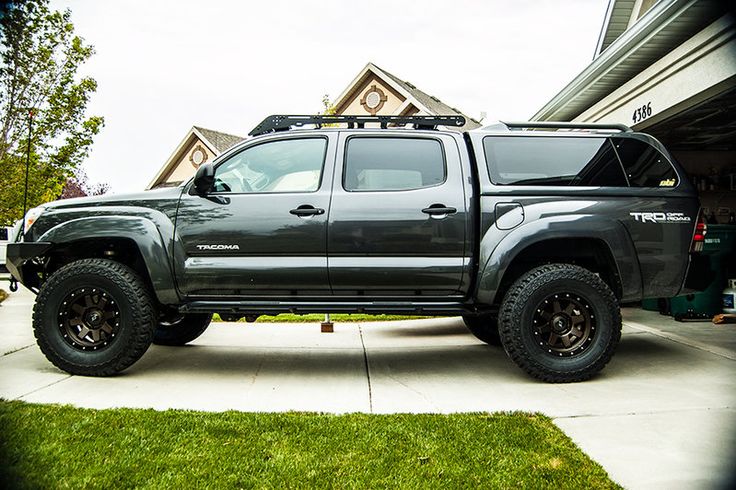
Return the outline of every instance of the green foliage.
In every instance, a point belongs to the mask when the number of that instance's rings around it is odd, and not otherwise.
[[[361,314],[331,314],[330,318],[333,323],[375,322],[409,320],[418,319],[433,318],[428,316],[415,316],[395,315],[379,314],[375,315]],[[267,315],[260,316],[256,321],[258,323],[319,323],[325,320],[324,314],[305,314],[301,315],[293,314],[280,314],[275,316]],[[213,314],[213,321],[223,321],[218,314]],[[239,321],[245,322],[244,318]]]
[[[1,488],[368,488],[618,488],[599,465],[592,461],[545,416],[523,413],[438,415],[432,414],[371,415],[365,414],[331,415],[295,413],[209,413],[174,410],[163,411],[126,409],[96,410],[0,401],[0,456],[2,465]]]
[[[335,115],[337,111],[336,106],[331,102],[328,94],[324,94],[322,100],[323,111],[318,114],[323,115]],[[340,124],[324,124],[323,127],[338,127]]]
[[[331,102],[328,94],[324,94],[322,100],[323,111],[318,114],[325,115],[336,115],[336,106]]]
[[[91,95],[98,88],[94,78],[77,76],[80,67],[95,51],[75,34],[70,11],[49,11],[48,0],[29,0],[12,4],[0,21],[0,149],[0,178],[3,182],[0,192],[0,224],[8,224],[20,218],[22,213],[26,155],[28,144],[29,114],[33,114],[29,184],[29,207],[58,198],[66,181],[87,155],[94,138],[104,124],[103,117],[86,115],[86,108]]]
[[[82,168],[77,168],[72,177],[67,178],[61,194],[59,198],[64,199],[91,196],[95,196],[105,194],[109,189],[109,184],[90,184],[86,173]]]

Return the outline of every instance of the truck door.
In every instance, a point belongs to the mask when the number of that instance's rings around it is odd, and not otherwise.
[[[337,133],[325,135],[290,135],[261,139],[228,156],[216,164],[214,193],[203,197],[184,191],[178,211],[176,225],[175,262],[178,286],[184,294],[199,296],[248,296],[329,294],[326,251],[326,227]]]
[[[341,132],[328,225],[328,254],[330,281],[334,295],[377,297],[411,296],[422,297],[461,295],[470,260],[466,244],[469,229],[466,195],[471,192],[465,186],[457,141],[447,134],[424,132],[363,132]]]

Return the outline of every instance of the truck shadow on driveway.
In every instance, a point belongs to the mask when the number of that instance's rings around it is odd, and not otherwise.
[[[389,331],[380,331],[380,337],[371,338],[371,334],[366,334],[366,356],[360,346],[339,348],[320,346],[265,346],[198,344],[181,347],[153,346],[141,361],[121,376],[135,376],[184,375],[197,378],[241,378],[251,376],[274,378],[347,379],[366,376],[366,357],[368,364],[368,371],[372,377],[382,375],[453,379],[465,383],[475,379],[520,383],[537,383],[512,363],[501,347],[486,345],[477,340],[469,333],[455,324],[448,324],[419,328],[393,328]],[[644,333],[624,334],[614,357],[605,370],[592,380],[620,380],[645,376],[649,379],[685,375],[707,359],[703,359],[704,352]],[[414,345],[406,341],[413,337],[427,339]],[[391,339],[397,339],[396,345],[391,345]]]
[[[153,346],[140,361],[118,376],[107,378],[70,377],[39,382],[39,389],[22,391],[26,401],[80,404],[95,407],[123,406],[215,410],[273,411],[292,410],[338,412],[454,412],[518,410],[539,411],[553,417],[584,416],[591,414],[619,414],[728,406],[736,389],[731,360],[647,333],[625,333],[612,362],[598,375],[584,383],[552,385],[532,379],[512,362],[501,348],[482,344],[454,320],[423,325],[374,327],[373,331],[351,327],[329,335],[313,334],[298,327],[286,327],[279,333],[268,329],[241,331],[239,326],[208,332],[192,345],[181,347]],[[40,371],[51,367],[35,347],[5,357],[5,361],[38,378]]]

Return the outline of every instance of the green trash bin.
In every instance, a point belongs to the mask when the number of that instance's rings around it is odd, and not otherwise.
[[[712,274],[715,278],[704,291],[684,296],[680,296],[670,299],[670,314],[676,318],[709,318],[722,312],[722,291],[726,287],[729,276],[729,266],[733,261],[736,248],[736,225],[717,225],[709,224],[702,253],[709,255],[709,269],[701,272],[705,274]]]
[[[649,311],[660,311],[660,304],[659,304],[661,299],[655,298],[648,298],[642,300],[641,305],[642,303],[642,309]]]

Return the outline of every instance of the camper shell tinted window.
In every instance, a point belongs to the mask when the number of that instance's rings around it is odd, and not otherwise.
[[[633,187],[673,187],[677,185],[678,181],[676,172],[666,157],[654,147],[644,141],[631,138],[612,138],[613,144],[626,172],[629,183]]]
[[[490,177],[493,183],[503,185],[583,186],[617,186],[626,187],[628,184],[622,168],[612,144],[607,138],[547,136],[522,137],[516,136],[490,136],[483,139],[486,161]]]

